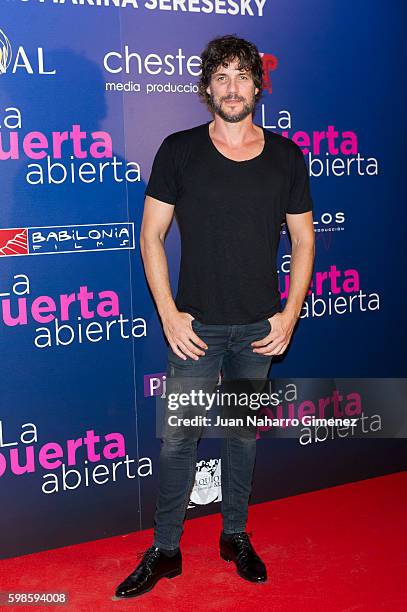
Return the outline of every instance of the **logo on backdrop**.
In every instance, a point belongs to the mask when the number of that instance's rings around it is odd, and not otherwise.
[[[172,79],[166,81],[148,82],[149,77],[176,77],[174,78],[184,77],[188,78],[197,77],[201,74],[201,59],[199,55],[186,55],[180,47],[176,52],[164,54],[152,53],[145,54],[134,51],[126,43],[121,51],[114,50],[107,52],[103,58],[103,66],[108,75],[120,74],[138,78],[138,81],[130,80],[124,82],[122,78],[118,82],[106,81],[105,86],[106,92],[147,93],[145,94],[176,93],[198,94],[198,87],[196,82],[176,82]],[[272,94],[271,72],[277,68],[278,64],[277,57],[269,53],[259,52],[263,62],[264,84],[263,91]]]
[[[56,131],[45,133],[37,130],[21,133],[23,125],[22,112],[18,107],[9,107],[5,109],[0,132],[0,161],[7,161],[30,160],[27,166],[26,182],[34,186],[47,184],[56,186],[67,183],[103,183],[107,181],[114,183],[130,182],[139,182],[141,178],[141,171],[138,163],[119,159],[113,153],[113,143],[111,135],[107,131],[95,130],[89,134],[81,128],[81,124],[73,123],[70,130]]]
[[[262,17],[266,0],[223,0],[219,2],[219,0],[146,0],[143,2],[140,0],[87,0],[87,3],[83,0],[47,0],[48,6],[52,6],[58,4],[64,5],[68,3],[75,7],[80,8],[84,6],[95,9],[108,7],[130,9],[146,9],[149,11],[167,11],[186,13],[191,13],[216,14],[234,16]],[[32,0],[32,3],[39,2],[43,4],[46,0]],[[20,0],[25,3],[30,0]]]
[[[39,349],[68,346],[72,344],[94,343],[119,339],[137,339],[147,336],[147,326],[144,317],[128,318],[121,313],[119,295],[113,290],[90,291],[87,285],[81,285],[78,291],[72,291],[53,297],[49,295],[39,295],[32,300],[31,295],[31,285],[29,277],[24,274],[14,275],[10,291],[0,292],[0,323],[12,330],[24,326],[31,328],[40,322],[41,327],[34,327],[34,346]]]
[[[25,72],[32,75],[56,75],[56,69],[47,70],[45,64],[44,51],[42,47],[37,47],[36,52],[27,53],[23,46],[18,46],[15,55],[14,61],[12,63],[13,55],[12,48],[10,40],[4,31],[0,28],[0,76],[9,73],[14,74],[18,72]]]
[[[89,487],[94,484],[98,486],[127,479],[152,476],[152,460],[148,456],[132,460],[126,452],[125,436],[121,433],[115,432],[99,435],[92,429],[87,430],[82,436],[61,441],[39,442],[38,426],[31,422],[22,424],[19,432],[6,431],[5,423],[0,420],[0,478],[5,474],[26,477],[30,474],[45,471],[42,475],[43,483],[40,490],[45,494],[52,494],[75,490],[81,487]]]
[[[134,223],[107,223],[101,224],[55,226],[24,228],[0,229],[0,257],[5,256],[31,255],[112,250],[134,249]]]
[[[262,59],[264,80],[263,89],[267,91],[268,93],[272,94],[272,85],[270,73],[276,69],[278,65],[278,60],[276,56],[272,54],[260,52],[259,53]]]
[[[0,29],[0,75],[5,73],[11,62],[12,57],[12,53],[10,41],[2,29]]]
[[[359,270],[355,268],[340,269],[337,265],[332,264],[325,270],[314,270],[306,297],[301,312],[301,318],[317,318],[325,316],[340,315],[356,312],[371,312],[380,309],[380,294],[363,290]],[[283,255],[278,276],[278,285],[282,301],[288,298],[290,284],[290,276],[291,254]]]
[[[313,220],[314,230],[316,234],[326,234],[345,231],[345,227],[347,222],[344,211],[335,211],[331,212],[327,211],[321,211],[313,211]],[[281,236],[287,235],[287,227],[285,222],[283,222],[281,228]],[[327,246],[331,243],[331,239],[324,239]]]
[[[339,128],[333,123],[318,129],[303,130],[294,128],[294,121],[292,113],[287,109],[283,109],[277,112],[277,117],[268,117],[266,104],[262,102],[261,107],[262,126],[294,141],[301,149],[307,159],[310,177],[327,176],[331,177],[353,176],[376,176],[379,172],[377,158],[361,155],[357,132],[351,130]]]
[[[166,387],[166,372],[160,372],[156,373],[144,375],[144,397],[149,397],[158,396],[165,397]]]
[[[166,386],[167,376],[167,372],[159,372],[157,373],[145,374],[143,379],[144,389],[144,397],[153,397],[158,396],[164,399],[166,398],[166,392],[167,388]],[[220,371],[218,379],[217,385],[220,385],[222,381],[222,374]]]
[[[274,379],[275,385],[273,395],[278,402],[264,406],[259,407],[259,417],[264,419],[264,424],[258,425],[257,438],[268,437],[268,433],[272,434],[275,427],[279,437],[284,437],[284,431],[291,438],[290,429],[295,427],[298,443],[303,446],[325,442],[336,438],[355,437],[362,438],[366,435],[379,435],[383,428],[383,420],[381,414],[377,413],[370,408],[371,401],[364,391],[358,389],[357,383],[342,391],[336,387],[337,378],[329,391],[325,388],[323,394],[314,396],[308,395],[309,387],[305,386],[303,391],[294,383],[285,384],[282,388],[278,388],[280,384]],[[336,419],[341,420],[343,424],[335,424]],[[315,379],[307,379],[314,383]]]
[[[190,501],[187,508],[192,508],[198,506],[207,505],[211,503],[219,502],[222,500],[221,479],[221,461],[220,457],[215,459],[203,460],[197,462],[195,480],[194,486],[191,492]]]

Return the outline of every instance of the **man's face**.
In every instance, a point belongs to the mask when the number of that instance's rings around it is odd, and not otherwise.
[[[209,103],[213,112],[217,114],[226,121],[235,123],[240,121],[253,112],[255,105],[255,96],[259,90],[255,87],[251,73],[246,70],[238,70],[239,61],[234,59],[227,67],[219,66],[212,75],[210,83],[206,90],[210,97]]]

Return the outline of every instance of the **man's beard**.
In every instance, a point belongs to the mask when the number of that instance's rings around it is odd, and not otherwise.
[[[246,99],[239,96],[227,97],[227,96],[219,99],[219,102],[215,99],[213,95],[210,95],[208,104],[212,112],[217,114],[224,120],[228,122],[235,123],[242,121],[246,116],[253,113],[255,106],[255,96],[252,97],[251,103],[247,103]],[[222,102],[227,100],[235,100],[243,103],[243,108],[239,113],[231,114],[227,113],[222,107]]]

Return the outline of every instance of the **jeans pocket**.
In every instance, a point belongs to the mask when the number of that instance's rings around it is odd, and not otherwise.
[[[268,318],[267,318],[264,320],[264,324],[268,332],[269,333],[272,329],[272,325]]]

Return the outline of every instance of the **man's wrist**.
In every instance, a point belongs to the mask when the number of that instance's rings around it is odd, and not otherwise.
[[[163,323],[177,313],[178,313],[178,310],[174,302],[171,304],[164,306],[159,310],[159,314],[161,319]]]
[[[300,318],[301,308],[296,307],[289,304],[286,304],[286,305],[281,313],[291,318],[296,321]]]

